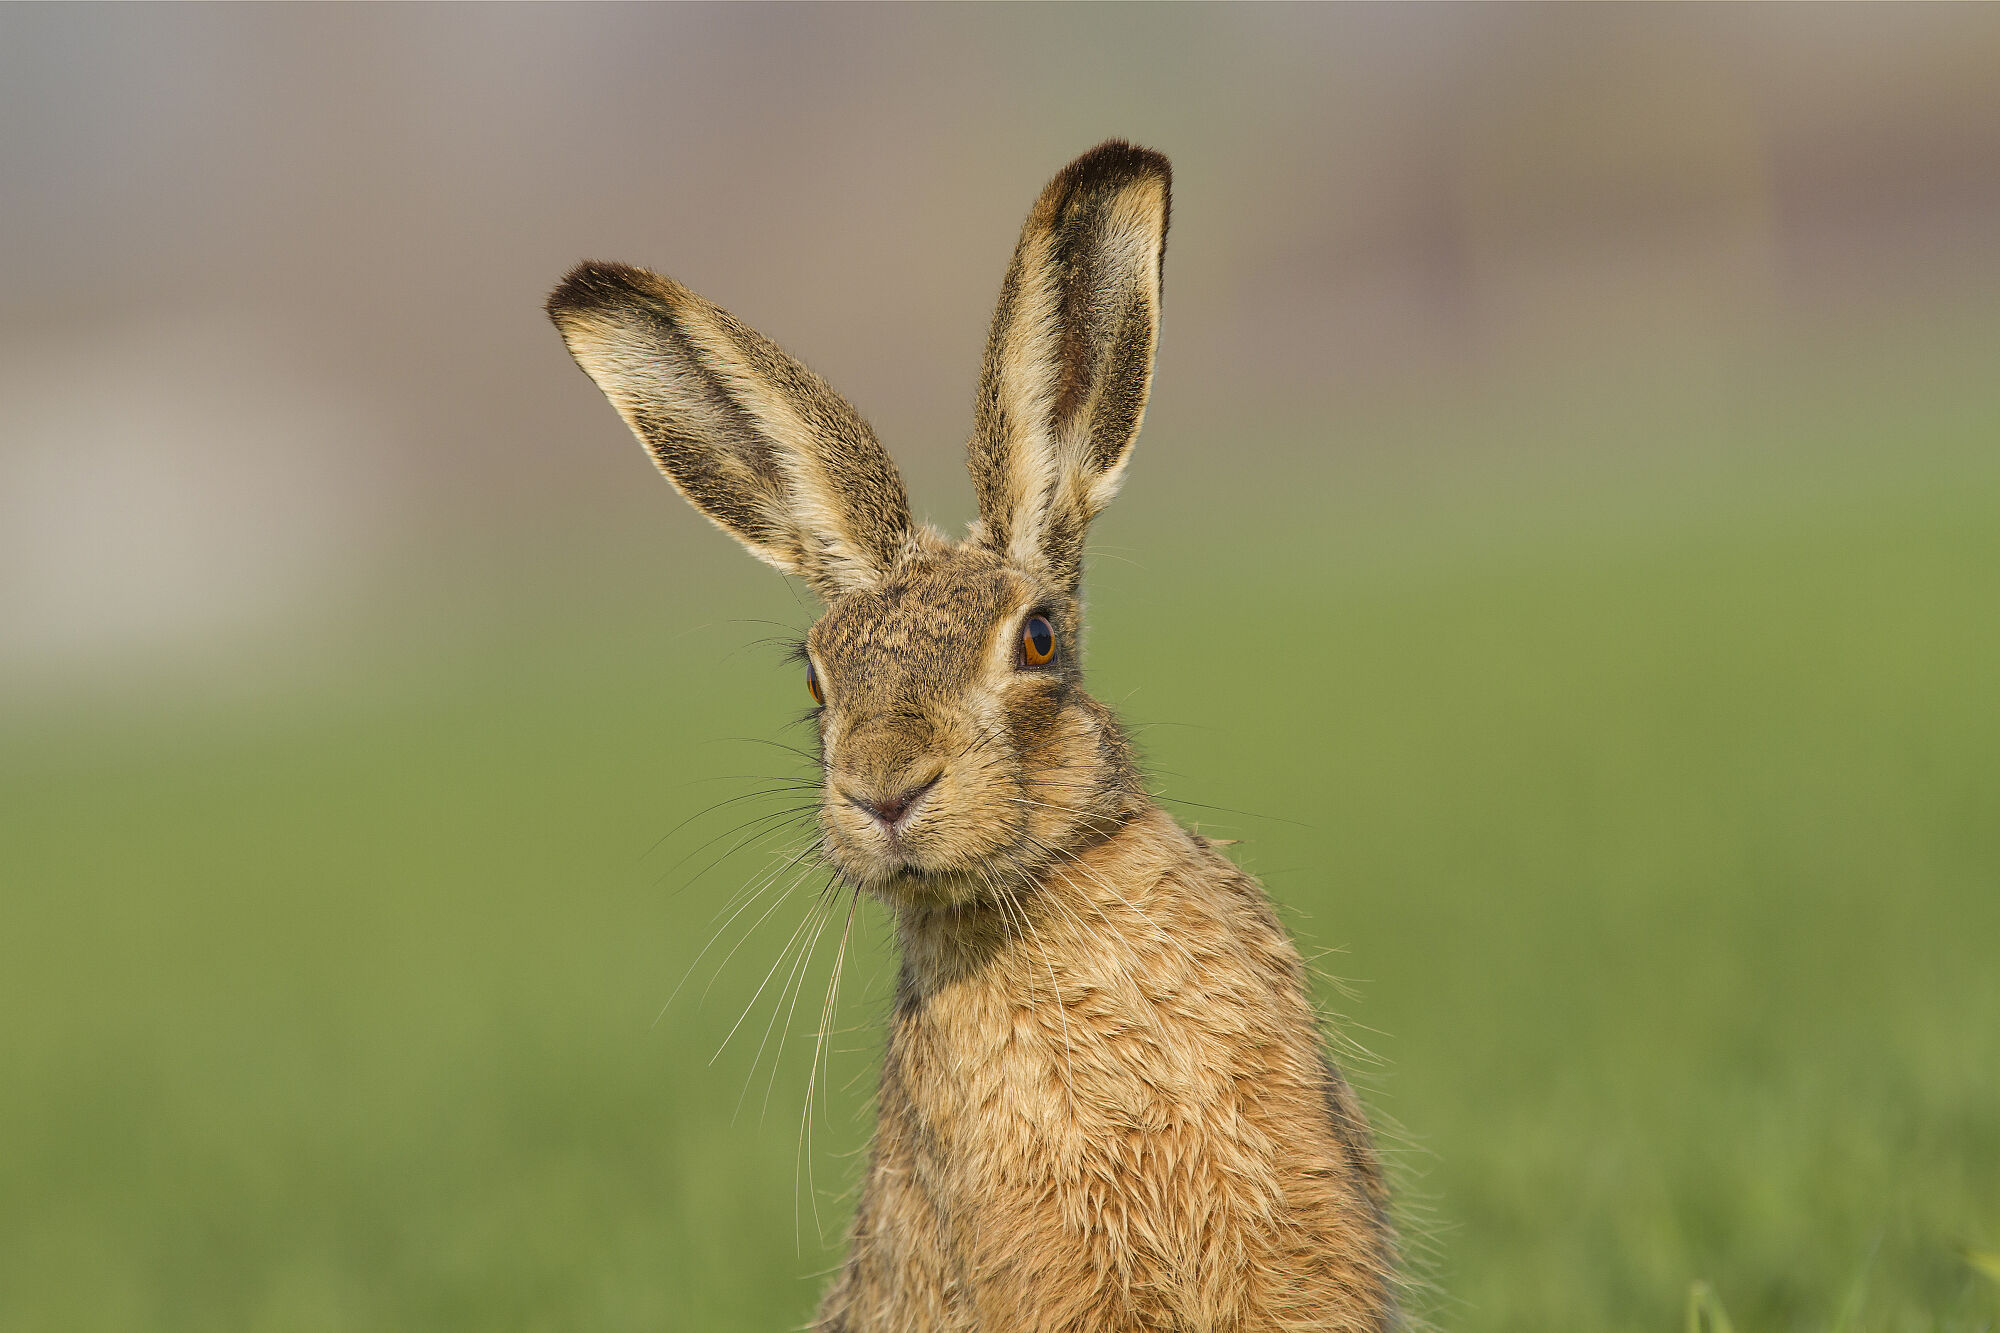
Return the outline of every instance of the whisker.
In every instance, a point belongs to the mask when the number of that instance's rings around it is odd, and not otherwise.
[[[817,1193],[813,1170],[811,1112],[828,1030],[837,1009],[839,985],[859,894],[858,887],[850,895],[848,912],[834,960],[826,998],[823,1003],[812,1062],[810,1066],[802,1116],[800,1144],[795,1154],[795,1175],[794,1190],[796,1199],[798,1158],[804,1157],[807,1196],[812,1208],[817,1236],[822,1246],[826,1240],[817,1207]]]
[[[656,885],[662,884],[690,859],[727,838],[778,820],[796,817],[820,809],[819,802],[774,811],[743,821],[705,841],[685,854],[653,881]],[[758,830],[726,849],[685,882],[677,892],[683,892],[723,862],[771,831]]]
[[[1304,822],[1283,817],[1229,807],[1202,803],[1161,793],[1155,793],[1155,799],[1163,804],[1185,806],[1269,822],[1281,823],[1309,831],[1318,831],[1317,826]]]
[[[687,816],[659,837],[637,861],[642,861],[656,851],[671,838],[693,822],[727,806],[751,799],[766,798],[792,793],[817,792],[820,788],[818,783],[799,783],[784,786],[762,789],[725,798]]]
[[[743,743],[766,745],[794,755],[810,763],[816,768],[820,767],[822,762],[821,756],[765,737],[724,737],[701,742],[703,744]]]
[[[817,906],[802,919],[755,991],[708,1063],[712,1065],[718,1059],[750,1013],[772,977],[783,963],[786,956],[792,952],[792,947],[819,914]],[[782,1004],[784,989],[781,985],[778,1003]],[[794,973],[800,964],[794,963]],[[817,938],[816,930],[812,938]]]
[[[738,941],[717,965],[715,973],[703,993],[703,1003],[728,963],[756,931],[799,886],[812,876],[818,867],[816,856],[813,864],[808,864],[777,896],[753,925]],[[744,904],[745,908],[769,888],[768,884]],[[781,875],[786,866],[776,873]],[[772,875],[773,883],[777,875]],[[791,864],[797,864],[797,858]]]
[[[775,1029],[779,1034],[778,1046],[773,1052],[773,1058],[759,1112],[760,1125],[767,1117],[784,1046],[788,1043],[798,997],[802,992],[810,958],[824,929],[838,905],[838,895],[827,892],[833,887],[833,880],[821,887],[815,909],[818,923],[815,927],[808,947],[800,952],[785,983],[781,986],[771,1017],[768,1021],[744,1091],[746,1095],[754,1076],[756,1064]],[[777,1026],[779,1010],[786,1011],[782,1027]],[[786,1001],[787,991],[792,995],[789,1006]]]
[[[770,875],[766,883],[755,892],[749,895],[730,917],[712,932],[709,940],[691,962],[681,978],[655,1018],[654,1025],[658,1023],[693,973],[695,969],[706,955],[722,937],[730,925],[760,897],[769,887],[769,883],[775,881],[776,877],[790,866],[786,865],[781,867]],[[762,924],[790,892],[790,888],[780,895],[757,921],[753,923],[750,929],[745,935],[745,939]],[[733,948],[718,966],[718,976],[722,966],[726,964],[729,957],[733,957],[735,951]],[[796,864],[798,857],[803,857],[809,848],[801,851],[791,864]],[[737,947],[740,948],[740,940]]]

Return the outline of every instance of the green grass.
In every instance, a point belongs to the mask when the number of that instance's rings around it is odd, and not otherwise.
[[[2000,1199],[2000,472],[1973,450],[1936,449],[1931,465],[1776,462],[1712,485],[1609,480],[1326,499],[1339,477],[1292,487],[1281,513],[1214,512],[1166,481],[1136,485],[1094,579],[1093,680],[1131,718],[1182,816],[1231,837],[1350,995],[1327,994],[1380,1062],[1362,1074],[1374,1107],[1403,1126],[1398,1157],[1444,1327],[1496,1333],[1839,1330],[1967,1332],[2000,1322]],[[0,764],[0,1326],[12,1329],[783,1329],[803,1322],[837,1247],[891,961],[872,909],[850,965],[828,1100],[802,1153],[800,1115],[826,941],[781,1054],[752,1063],[773,996],[750,997],[804,908],[788,902],[709,980],[747,916],[654,1021],[712,932],[715,908],[765,861],[750,847],[697,877],[734,806],[650,846],[691,811],[797,767],[760,744],[804,705],[803,685],[749,617],[801,621],[793,597],[703,531],[671,587],[507,597],[504,626],[414,629],[384,669],[240,707],[180,714],[135,703],[13,717]],[[746,1004],[752,1019],[711,1064]]]

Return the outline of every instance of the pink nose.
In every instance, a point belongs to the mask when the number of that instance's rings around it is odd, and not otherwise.
[[[926,781],[892,796],[868,798],[847,794],[848,801],[872,816],[886,828],[893,829],[938,781],[940,776],[936,775]]]

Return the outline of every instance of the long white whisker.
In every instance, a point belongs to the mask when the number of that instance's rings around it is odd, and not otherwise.
[[[798,997],[809,969],[809,960],[825,927],[837,905],[837,898],[823,894],[815,909],[815,922],[809,939],[799,950],[788,974],[778,993],[758,1049],[759,1059],[774,1030],[778,1033],[778,1043],[774,1050],[765,1093],[760,1105],[759,1124],[766,1118],[777,1074],[781,1065],[783,1050],[788,1040]],[[744,1096],[753,1082],[756,1066],[754,1062],[745,1083]],[[781,1026],[777,1015],[782,1009],[785,1015]],[[785,995],[789,989],[792,997],[788,1007]]]
[[[784,887],[765,910],[718,964],[716,969],[703,993],[703,1002],[734,955],[790,895],[817,872],[824,862],[817,855],[809,860],[802,855],[778,870],[777,875],[805,861],[803,868]],[[765,889],[759,889],[758,897],[769,888],[768,883]],[[746,909],[751,902],[745,902]]]
[[[772,965],[747,1003],[743,1012],[733,1025],[709,1061],[711,1065],[722,1054],[774,975],[795,942],[814,918],[816,913],[811,912],[800,922]]]
[[[654,1025],[658,1023],[707,953],[719,942],[731,924],[765,892],[780,874],[792,864],[796,864],[798,859],[813,849],[810,845],[802,850],[789,862],[781,866],[767,877],[759,877],[764,879],[762,886],[748,896],[730,917],[713,931],[709,939],[689,965],[653,1021]],[[756,930],[791,890],[789,886],[772,904],[766,911],[746,932],[744,939]],[[718,975],[723,965],[728,962],[727,955],[718,966]],[[736,946],[740,948],[741,940]],[[733,948],[729,956],[733,956]]]
[[[797,1189],[798,1157],[804,1157],[807,1195],[812,1208],[818,1239],[824,1244],[825,1234],[817,1208],[817,1197],[813,1166],[811,1112],[827,1035],[837,1009],[839,986],[859,893],[858,888],[851,892],[849,908],[835,957],[826,997],[822,1008],[802,1114],[801,1139],[795,1155],[795,1199]]]

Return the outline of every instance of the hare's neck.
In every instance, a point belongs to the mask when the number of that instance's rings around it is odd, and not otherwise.
[[[1101,840],[1051,863],[1032,883],[1010,893],[1005,901],[973,909],[909,909],[899,915],[898,932],[904,961],[902,986],[905,1005],[947,995],[956,1001],[978,994],[994,1004],[1040,1006],[1060,1025],[1063,1006],[1049,1007],[1056,991],[1098,991],[1109,984],[1131,1001],[1145,1003],[1193,983],[1190,939],[1202,953],[1223,955],[1232,967],[1289,972],[1296,958],[1260,894],[1235,867],[1156,807],[1147,806]]]

